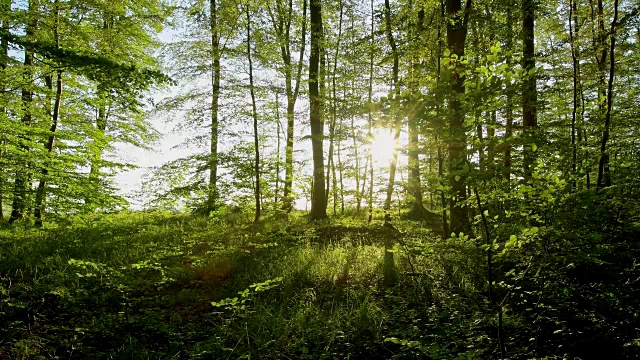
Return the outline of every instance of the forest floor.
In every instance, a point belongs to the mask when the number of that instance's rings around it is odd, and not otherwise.
[[[388,229],[378,219],[371,224],[360,218],[334,219],[310,225],[302,215],[295,214],[286,221],[264,221],[253,225],[243,214],[228,214],[223,217],[199,217],[161,213],[128,213],[76,217],[68,224],[49,225],[43,229],[16,226],[0,228],[0,325],[0,358],[22,359],[89,358],[122,359],[364,359],[412,358],[455,359],[494,358],[498,357],[497,322],[484,290],[483,253],[474,239],[440,239],[420,223],[405,221],[394,222],[396,229]],[[504,329],[511,344],[526,344],[530,336],[521,331],[521,318],[504,313]],[[511,358],[531,358],[531,347],[516,345],[509,348]]]

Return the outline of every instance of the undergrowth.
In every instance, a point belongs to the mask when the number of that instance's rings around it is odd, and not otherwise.
[[[453,359],[497,358],[498,354],[496,310],[487,298],[485,252],[479,241],[463,236],[443,240],[415,222],[398,222],[393,230],[375,222],[369,226],[363,219],[343,218],[309,225],[301,214],[293,214],[287,220],[271,219],[253,225],[233,213],[202,217],[155,212],[125,212],[111,215],[77,216],[63,224],[37,229],[25,225],[0,229],[0,338],[0,358],[31,359],[69,358],[142,359],[221,359],[244,358],[279,359]],[[550,322],[572,314],[557,299],[573,299],[580,289],[568,283],[565,296],[538,284],[553,274],[540,262],[530,265],[538,268],[512,283],[508,273],[498,280],[513,299],[504,305],[504,331],[512,358],[561,357],[571,329],[566,323],[559,333]],[[396,282],[388,287],[384,278],[390,257],[385,255],[385,243],[390,243]],[[535,309],[525,306],[535,298],[549,300]],[[508,269],[511,253],[498,258],[498,265]],[[572,282],[567,273],[556,273],[559,281]],[[595,311],[591,316],[600,316],[601,326],[607,326],[607,319]],[[585,266],[574,260],[573,266]],[[554,345],[545,347],[543,340]]]

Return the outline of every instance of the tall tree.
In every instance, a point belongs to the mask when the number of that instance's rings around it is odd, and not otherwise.
[[[461,60],[465,54],[465,45],[469,18],[472,4],[472,0],[468,0],[463,10],[461,0],[446,0],[447,28],[447,45],[452,59],[450,79],[451,93],[448,100],[449,116],[449,135],[450,139],[448,144],[449,162],[449,184],[452,194],[449,201],[450,213],[450,231],[456,233],[463,232],[469,234],[471,229],[468,216],[468,210],[464,203],[467,198],[467,193],[465,184],[466,174],[465,170],[466,160],[465,150],[466,146],[466,131],[464,125],[465,113],[460,99],[465,91],[464,85],[465,77],[464,69]]]
[[[41,177],[37,188],[36,195],[34,212],[35,222],[35,226],[42,226],[42,218],[45,210],[46,186],[49,173],[49,161],[54,152],[56,133],[59,118],[63,86],[62,82],[63,74],[63,70],[59,69],[56,72],[56,88],[53,109],[51,115],[51,125],[48,138],[46,145],[46,151],[49,159],[45,160],[44,165],[41,171]],[[60,25],[60,2],[57,0],[55,2],[53,32],[54,42],[57,50],[60,46],[59,23]],[[50,75],[47,80],[47,89],[52,93],[52,80]]]
[[[392,97],[391,106],[391,111],[394,121],[394,146],[398,143],[401,133],[401,125],[402,119],[400,111],[400,95],[401,91],[399,81],[399,54],[393,33],[391,17],[391,12],[389,0],[385,0],[384,7],[385,28],[387,39],[391,48],[393,61],[392,76],[392,88],[394,92]],[[385,222],[391,222],[391,205],[393,192],[395,184],[395,178],[397,165],[398,153],[397,145],[392,149],[393,154],[390,163],[389,178],[386,193],[386,197],[384,205]]]
[[[524,160],[523,167],[525,180],[530,180],[532,175],[532,167],[535,161],[535,133],[537,126],[537,90],[535,69],[536,69],[534,33],[536,5],[534,0],[522,0],[522,37],[523,41],[522,62],[522,67],[525,72],[522,91],[522,109],[524,136]]]
[[[419,140],[418,107],[421,106],[420,101],[419,80],[421,73],[421,69],[418,57],[414,56],[411,61],[412,61],[410,89],[412,93],[412,110],[409,114],[408,125],[409,138],[408,151],[408,164],[409,168],[408,179],[408,193],[412,196],[411,203],[412,203],[410,212],[413,218],[420,219],[424,218],[427,211],[423,204],[422,187],[419,156],[420,152]],[[419,39],[423,39],[425,11],[423,6],[418,12],[415,30],[416,35],[411,38]],[[417,40],[418,46],[422,47],[422,41]]]
[[[23,217],[25,212],[28,188],[30,180],[29,171],[30,164],[27,159],[29,151],[29,137],[23,135],[20,144],[20,149],[24,158],[18,166],[15,177],[14,184],[14,195],[11,215],[9,221],[11,223]],[[25,46],[24,55],[24,70],[22,92],[22,101],[23,113],[21,121],[25,129],[32,125],[32,111],[34,79],[34,60],[35,46]],[[28,6],[26,32],[27,39],[33,41],[36,30],[38,26],[39,12],[39,4],[38,0],[30,0]]]
[[[323,108],[322,104],[323,100],[320,95],[319,86],[319,64],[321,55],[323,52],[323,34],[322,11],[322,4],[321,0],[311,0],[310,9],[311,48],[309,74],[309,87],[310,117],[311,135],[313,158],[313,189],[311,205],[311,219],[321,219],[327,217],[326,210],[327,204],[325,194],[324,167],[323,136]]]
[[[246,5],[246,18],[247,22],[246,26],[247,36],[247,57],[249,64],[249,86],[252,104],[253,131],[255,152],[254,168],[255,176],[255,212],[254,221],[256,222],[260,219],[261,213],[261,197],[260,174],[260,152],[259,143],[258,120],[255,91],[254,83],[253,66],[251,46],[251,18],[249,9],[249,5]]]
[[[0,221],[4,221],[3,204],[4,195],[6,183],[6,174],[8,167],[4,165],[6,162],[4,158],[6,142],[6,135],[4,134],[0,136]],[[11,19],[10,18],[12,0],[2,0],[0,3],[0,20],[2,23],[2,29],[6,35],[9,33]],[[0,40],[1,53],[0,54],[0,68],[4,72],[7,70],[9,57],[9,40],[7,36],[2,36]],[[3,97],[2,101],[2,105],[0,108],[0,117],[4,123],[7,118],[7,114],[6,101]],[[5,83],[3,82],[0,89],[4,97],[7,88]]]
[[[218,27],[218,15],[217,17],[218,8],[216,0],[210,0],[210,13],[209,13],[211,44],[211,84],[212,88],[211,97],[211,123],[209,164],[209,179],[207,205],[209,212],[215,208],[218,196],[217,184],[218,172],[218,140],[219,122],[218,118],[220,90],[221,71],[220,64],[221,55],[220,46],[220,37]]]
[[[298,98],[301,80],[306,40],[306,22],[307,0],[303,0],[302,12],[301,38],[297,66],[294,72],[292,61],[292,34],[295,22],[293,0],[288,0],[284,5],[282,0],[275,0],[275,10],[268,6],[268,10],[271,21],[279,46],[281,59],[283,63],[282,71],[285,79],[285,88],[287,99],[287,123],[285,157],[285,173],[282,209],[288,211],[293,209],[292,187],[293,185],[293,154],[295,130],[295,106]]]
[[[607,86],[606,106],[606,110],[604,118],[604,126],[600,149],[600,155],[597,180],[597,185],[599,188],[604,187],[611,186],[611,176],[609,166],[609,155],[607,152],[607,143],[610,137],[611,117],[613,98],[613,88],[615,72],[615,58],[616,32],[618,17],[618,0],[614,0],[614,12],[612,21],[610,27],[609,65],[609,74]],[[601,0],[599,0],[599,9],[602,9]],[[601,12],[599,16],[603,16]]]

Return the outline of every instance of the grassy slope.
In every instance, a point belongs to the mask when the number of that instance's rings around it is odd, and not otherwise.
[[[77,217],[67,224],[43,230],[8,226],[0,232],[0,325],[0,358],[224,359],[231,358],[313,359],[324,358],[380,359],[393,358],[495,358],[497,353],[495,317],[486,298],[484,254],[474,241],[462,239],[439,240],[415,223],[398,222],[399,232],[358,220],[335,220],[310,226],[302,217],[250,225],[241,214],[204,218],[158,213],[123,213],[112,215]],[[532,327],[530,321],[506,308],[505,323],[512,357],[529,358],[533,356],[529,341]],[[384,290],[385,240],[392,239],[398,281],[393,289]]]

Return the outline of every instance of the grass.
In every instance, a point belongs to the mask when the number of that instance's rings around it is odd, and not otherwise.
[[[428,339],[429,335],[417,330],[425,326],[436,326],[433,321],[446,316],[449,321],[464,321],[461,315],[451,315],[445,307],[427,306],[435,294],[434,285],[452,269],[430,269],[432,275],[419,277],[403,276],[394,290],[383,289],[384,239],[392,236],[397,243],[404,235],[390,232],[378,224],[368,228],[362,220],[335,220],[309,227],[303,217],[293,216],[288,222],[249,224],[224,217],[203,218],[163,213],[127,213],[75,217],[66,224],[37,229],[26,226],[0,229],[0,322],[8,325],[0,329],[0,357],[22,359],[55,358],[169,359],[248,358],[361,358],[422,357],[428,352],[445,356],[460,352],[460,346],[429,340],[429,347],[417,345],[416,339]],[[415,272],[417,264],[409,264],[397,244],[395,267],[399,273]],[[426,231],[407,239],[416,248],[434,241]],[[413,302],[423,302],[417,311]],[[410,288],[411,297],[401,295]],[[408,344],[405,337],[415,337]]]
[[[9,226],[0,222],[0,325],[0,358],[21,359],[247,359],[469,359],[498,357],[496,311],[487,297],[486,254],[478,240],[464,238],[440,239],[422,224],[408,221],[395,221],[396,230],[358,218],[340,218],[309,224],[303,214],[293,214],[287,219],[270,219],[252,225],[244,214],[218,214],[208,218],[157,212],[126,212],[115,214],[77,216],[39,230],[24,224]],[[621,293],[585,291],[579,274],[570,266],[555,266],[563,261],[593,267],[588,256],[583,260],[551,254],[571,247],[562,246],[542,257],[525,257],[536,264],[513,266],[514,251],[497,256],[496,294],[503,297],[509,289],[512,298],[504,307],[504,325],[510,358],[553,358],[566,352],[561,345],[588,341],[575,330],[592,323],[599,329],[610,328],[611,319],[627,319],[634,310],[633,288]],[[619,274],[616,262],[604,261],[612,269],[593,268],[594,274]],[[630,280],[638,272],[623,258],[622,267]],[[624,345],[617,354],[634,354],[637,347]],[[637,337],[627,331],[626,344]],[[631,256],[633,251],[607,253]],[[607,303],[620,307],[609,311]],[[385,277],[393,275],[392,287]],[[595,329],[592,336],[603,337]],[[582,299],[588,295],[594,304]]]

